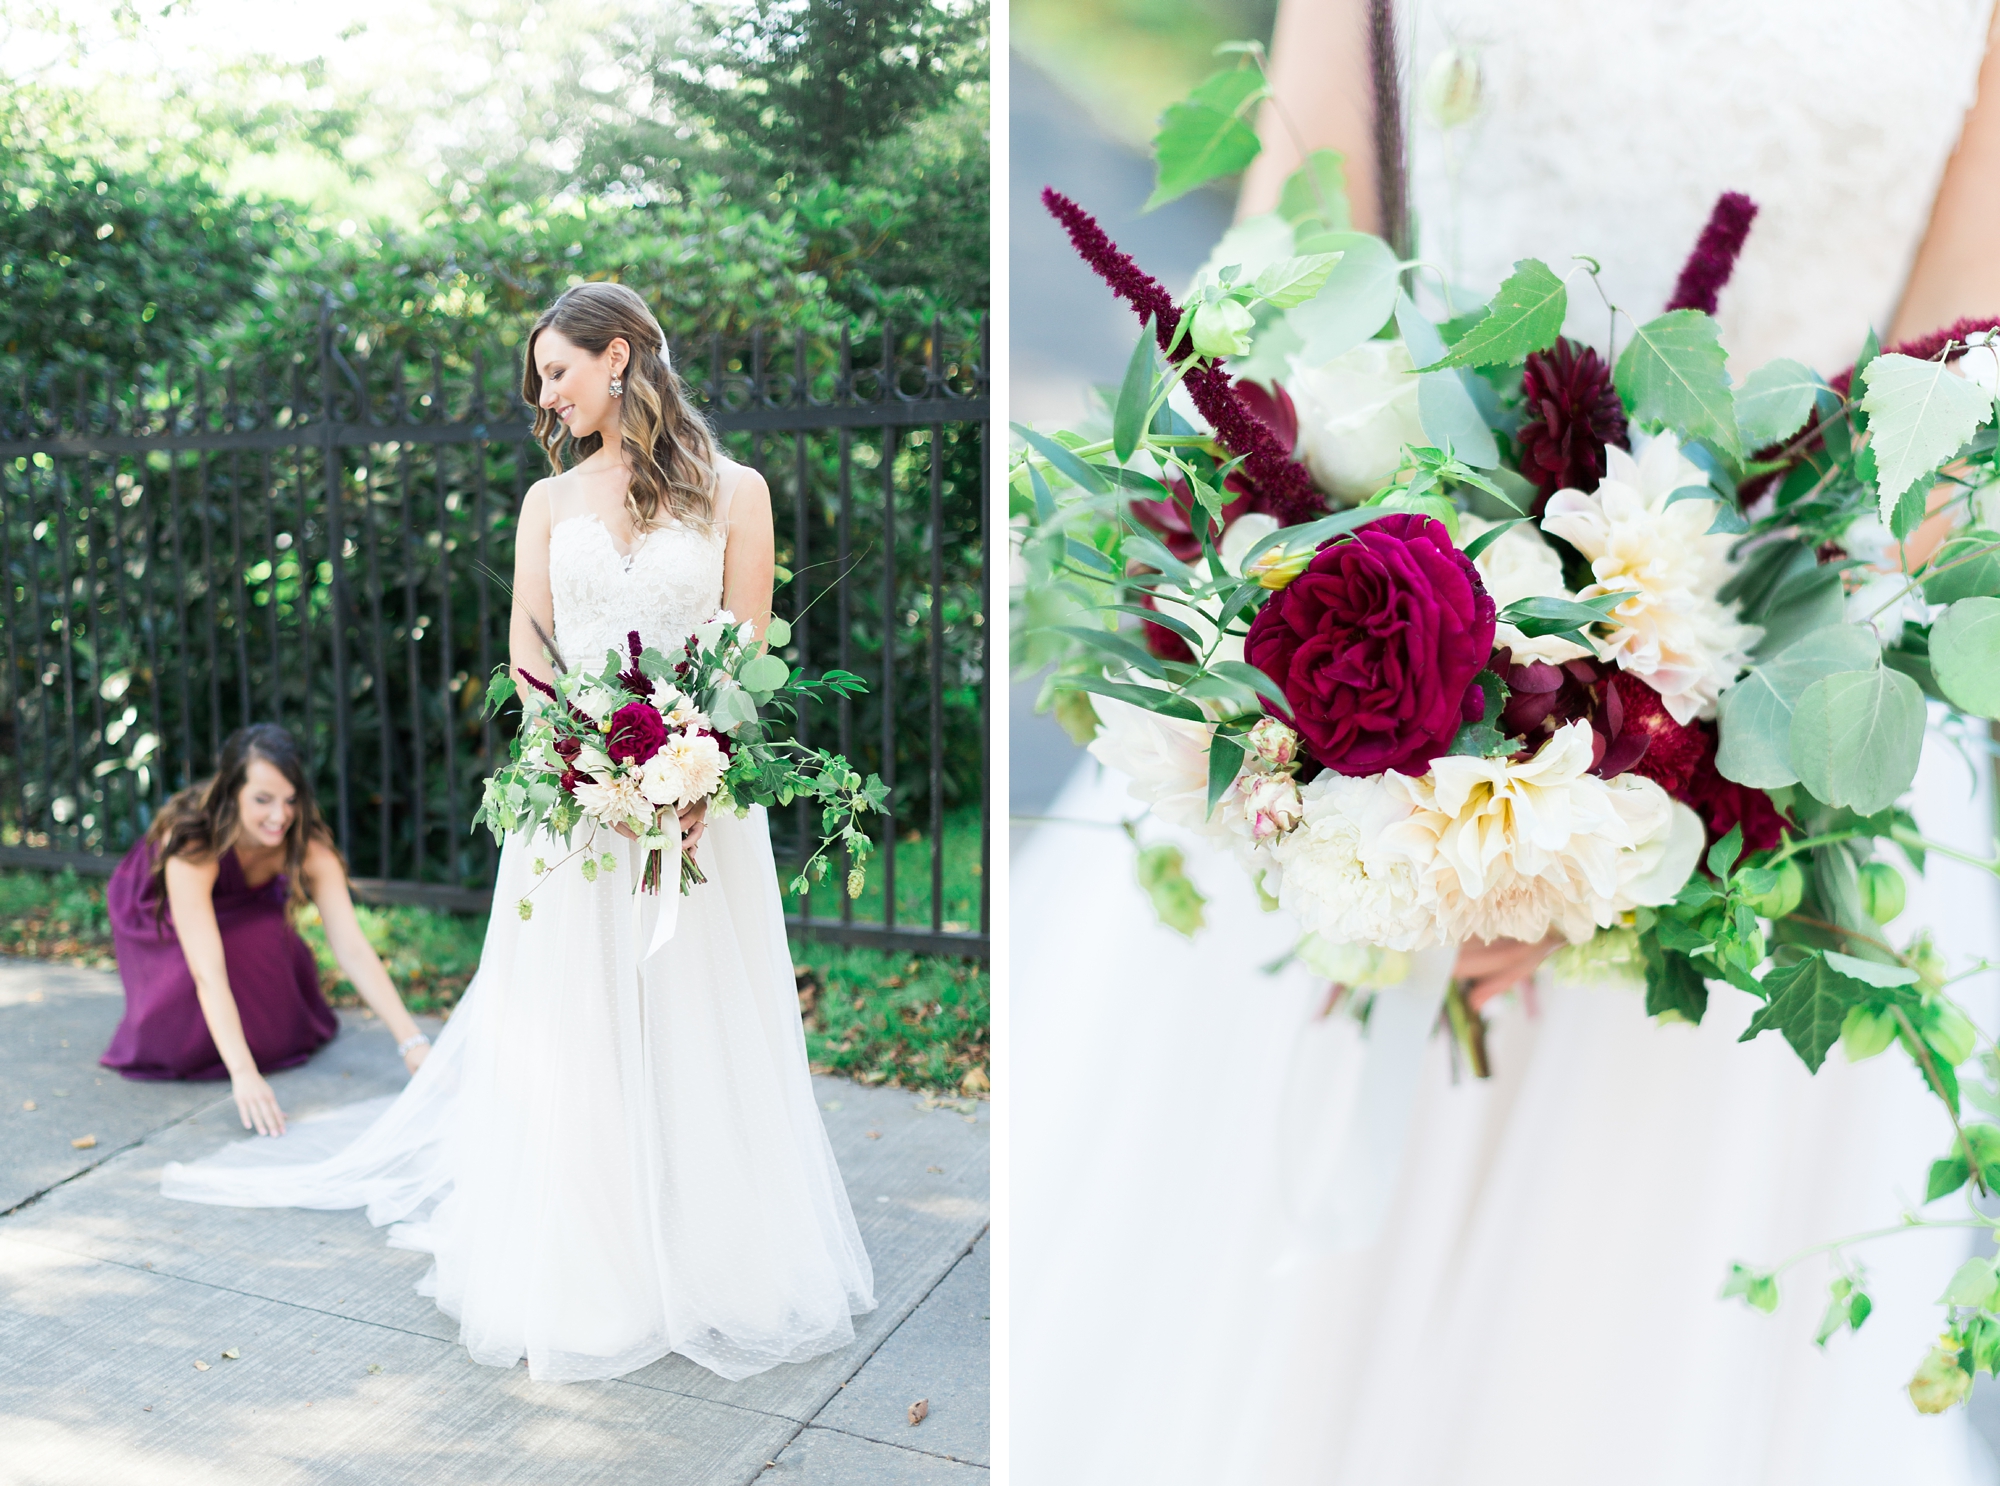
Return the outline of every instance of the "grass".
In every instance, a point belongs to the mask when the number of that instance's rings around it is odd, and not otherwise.
[[[792,957],[812,1069],[879,1084],[964,1095],[983,1095],[988,1089],[990,978],[986,968],[950,957],[924,957],[793,940]],[[449,1015],[477,969],[486,924],[479,919],[415,907],[357,905],[359,921],[412,1011]],[[101,968],[115,968],[102,880],[76,875],[0,871],[0,952]],[[335,1005],[361,1005],[331,959],[315,909],[307,907],[298,926],[320,965],[322,986]]]
[[[949,933],[978,929],[982,871],[980,860],[981,813],[976,807],[947,812],[944,822],[943,926]],[[898,838],[895,855],[897,923],[904,926],[928,928],[931,915],[931,855],[929,837],[910,829]],[[883,922],[884,861],[879,851],[868,859],[864,891],[853,903],[853,920],[863,923]],[[814,919],[838,919],[844,890],[838,873],[839,861],[837,856],[825,882],[815,887],[808,902]],[[796,869],[796,862],[780,859],[781,883]],[[798,899],[787,897],[787,912],[796,912]]]

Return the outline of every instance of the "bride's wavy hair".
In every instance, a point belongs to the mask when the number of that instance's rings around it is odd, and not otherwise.
[[[619,426],[629,472],[626,506],[636,532],[648,530],[668,516],[704,529],[712,519],[718,455],[714,433],[689,398],[685,383],[672,368],[664,333],[642,298],[625,284],[593,280],[570,288],[536,319],[527,339],[522,395],[536,411],[534,433],[556,474],[563,472],[566,441],[579,460],[596,453],[604,442],[601,433],[570,441],[559,417],[540,405],[542,382],[533,351],[541,331],[552,328],[581,349],[600,357],[615,338],[626,340],[631,357],[624,371]]]
[[[237,802],[252,761],[260,758],[281,773],[296,793],[294,817],[284,839],[284,870],[288,883],[287,913],[293,913],[307,901],[302,867],[308,846],[316,839],[333,848],[334,838],[319,813],[301,752],[291,733],[275,723],[259,723],[236,729],[224,741],[213,776],[171,796],[146,832],[154,857],[147,890],[155,901],[156,921],[163,921],[167,907],[165,876],[167,861],[179,856],[206,863],[232,849],[242,831]]]

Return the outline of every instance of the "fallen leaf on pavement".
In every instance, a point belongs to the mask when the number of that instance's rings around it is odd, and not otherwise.
[[[866,1138],[873,1140],[878,1140],[882,1138],[882,1132],[875,1130],[870,1130],[866,1132]]]
[[[94,1135],[86,1135],[72,1140],[71,1145],[75,1148],[81,1150],[94,1148],[97,1142]]]
[[[24,1101],[22,1108],[25,1111],[34,1111],[37,1107],[36,1102],[32,1099]]]
[[[197,1360],[192,1364],[195,1370],[205,1371],[210,1369],[210,1365],[204,1360]]]
[[[234,1360],[240,1359],[240,1349],[232,1348],[223,1351],[221,1355],[223,1359]]]
[[[933,1165],[926,1168],[928,1174],[943,1174],[943,1168]]]
[[[928,1416],[929,1408],[928,1399],[920,1399],[909,1406],[908,1413],[908,1419],[911,1426],[919,1425]]]
[[[384,1370],[380,1364],[370,1363],[367,1370],[370,1375],[379,1374]]]

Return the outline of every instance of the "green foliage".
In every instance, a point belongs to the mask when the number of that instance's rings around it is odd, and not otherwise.
[[[1311,152],[1304,163],[1287,178],[1281,188],[1278,206],[1279,215],[1301,233],[1344,232],[1351,230],[1351,212],[1343,156],[1340,152],[1322,148]]]
[[[1979,717],[2000,718],[2000,597],[1976,596],[1956,600],[1932,627],[1929,639],[1929,661],[1941,688],[1953,704]]]
[[[1639,941],[1646,986],[1645,1011],[1650,1016],[1665,1017],[1699,1025],[1707,1008],[1708,990],[1702,973],[1685,954],[1665,948],[1654,933],[1641,936]]]
[[[1139,883],[1150,899],[1162,924],[1191,939],[1204,923],[1203,910],[1206,900],[1186,874],[1184,856],[1178,847],[1168,843],[1155,843],[1139,849],[1136,865]]]
[[[1994,400],[1978,386],[1949,370],[1943,360],[1923,361],[1892,353],[1877,356],[1859,375],[1867,390],[1859,405],[1868,416],[1880,490],[1881,518],[1889,524],[1900,497],[1923,477],[1950,459],[1994,413]]]
[[[1788,760],[1802,784],[1823,802],[1869,816],[1892,807],[1914,780],[1926,724],[1925,700],[1913,680],[1890,667],[1877,665],[1870,669],[1838,672],[1814,681],[1800,694],[1792,716]]]
[[[1647,426],[1677,428],[1688,439],[1705,439],[1733,457],[1742,453],[1736,411],[1717,325],[1709,316],[1693,310],[1676,310],[1639,326],[1615,365],[1614,386],[1632,418]]]
[[[1815,952],[1794,964],[1771,970],[1764,978],[1763,987],[1770,1000],[1758,1010],[1740,1040],[1747,1041],[1767,1030],[1779,1030],[1812,1072],[1817,1072],[1828,1051],[1838,1039],[1849,1011],[1855,1006],[1881,999],[1885,990],[1893,995],[1899,988],[1876,986],[1836,969],[1825,952]]]
[[[1338,357],[1376,334],[1392,318],[1399,289],[1400,268],[1395,253],[1379,237],[1357,232],[1334,232],[1302,237],[1297,246],[1303,251],[1342,253],[1323,287],[1313,299],[1287,312],[1283,322],[1302,344],[1298,355],[1308,365],[1319,365]]]
[[[1826,385],[1813,370],[1796,361],[1781,357],[1754,372],[1732,393],[1742,449],[1752,451],[1775,445],[1801,430],[1813,410],[1818,396]]]
[[[1757,788],[1778,788],[1798,781],[1790,760],[1793,717],[1800,697],[1812,684],[1836,673],[1857,671],[1875,662],[1879,644],[1870,632],[1856,625],[1833,624],[1803,636],[1769,659],[1755,666],[1722,696],[1720,742],[1716,757],[1716,768],[1725,778]]]
[[[1487,314],[1475,321],[1444,358],[1420,369],[1432,371],[1447,367],[1470,367],[1520,364],[1528,354],[1548,348],[1560,334],[1567,311],[1566,284],[1541,260],[1525,259],[1514,263],[1514,271],[1500,286],[1489,305]]]
[[[746,0],[742,3],[703,3],[696,6],[691,31],[654,62],[653,83],[674,104],[676,116],[706,130],[710,159],[758,179],[846,177],[872,147],[947,106],[961,88],[984,78],[986,7],[982,4],[937,5],[921,0]],[[687,154],[686,140],[673,154]]]
[[[1162,116],[1160,129],[1153,142],[1158,180],[1143,209],[1151,211],[1210,181],[1241,171],[1259,154],[1260,142],[1247,117],[1268,92],[1261,69],[1245,67],[1216,73],[1197,86],[1187,99],[1170,105]]]

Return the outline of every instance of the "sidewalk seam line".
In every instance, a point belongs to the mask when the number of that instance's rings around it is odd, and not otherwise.
[[[230,1102],[231,1096],[224,1096],[179,1118],[145,1132],[126,1144],[109,1151],[88,1165],[33,1193],[0,1213],[0,1221],[10,1218],[35,1204],[51,1193],[104,1166],[117,1157],[146,1143],[153,1138]]]

